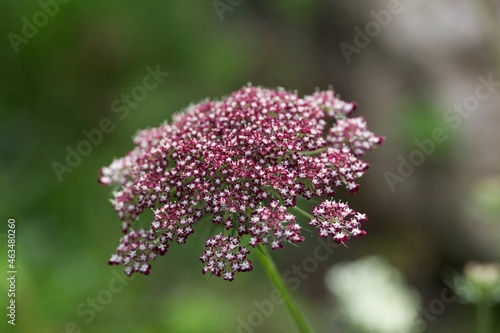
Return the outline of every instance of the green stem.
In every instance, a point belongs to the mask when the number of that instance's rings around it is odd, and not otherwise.
[[[491,304],[489,300],[489,295],[483,295],[482,299],[478,300],[477,305],[477,333],[491,333],[492,324],[491,309]]]
[[[300,151],[298,152],[300,155],[311,156],[317,155],[324,152],[328,150],[328,147],[324,147],[313,151]]]
[[[262,265],[266,271],[267,274],[276,288],[282,296],[288,309],[301,333],[312,333],[314,332],[299,308],[293,300],[287,288],[284,283],[276,266],[270,255],[267,250],[264,246],[260,245],[259,247],[260,251],[256,251]]]
[[[308,219],[312,219],[315,217],[309,213],[296,206],[292,207],[291,208],[291,209],[308,218]]]

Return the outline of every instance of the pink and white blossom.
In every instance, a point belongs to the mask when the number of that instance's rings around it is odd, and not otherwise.
[[[317,228],[320,235],[341,243],[364,234],[361,223],[366,221],[366,217],[356,212],[343,203],[331,200],[338,188],[345,188],[352,194],[360,188],[357,181],[370,166],[358,158],[367,151],[382,143],[383,138],[367,130],[365,119],[350,117],[358,105],[340,100],[332,90],[320,92],[301,98],[292,92],[247,86],[218,101],[207,100],[188,107],[185,111],[174,116],[171,123],[140,131],[134,139],[135,148],[124,157],[113,161],[109,167],[102,168],[101,184],[116,186],[111,202],[122,222],[123,237],[109,264],[123,264],[128,275],[135,272],[150,274],[150,261],[167,252],[172,243],[184,244],[197,228],[206,228],[209,222],[219,225],[222,232],[204,242],[206,247],[200,259],[205,265],[202,271],[233,281],[234,273],[252,270],[252,262],[247,259],[248,247],[263,245],[280,250],[288,243],[302,243],[301,227],[289,208],[296,206],[298,198],[325,200],[313,209],[309,225]],[[137,230],[132,225],[146,209],[152,209],[155,218],[145,228]]]

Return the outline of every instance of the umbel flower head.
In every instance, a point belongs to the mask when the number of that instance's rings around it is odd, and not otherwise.
[[[111,201],[122,223],[123,236],[115,253],[109,260],[109,264],[122,264],[127,275],[137,272],[149,275],[153,259],[166,253],[172,243],[184,244],[197,228],[212,229],[206,224],[220,225],[221,232],[206,240],[205,249],[200,258],[204,266],[202,271],[232,281],[236,272],[252,271],[252,263],[247,257],[251,249],[260,245],[268,246],[272,249],[282,249],[286,243],[302,243],[301,229],[290,209],[296,205],[298,196],[307,199],[318,198],[324,202],[313,208],[309,226],[317,229],[321,237],[330,237],[339,243],[364,234],[361,225],[367,217],[354,211],[345,203],[332,200],[338,187],[345,187],[351,194],[358,190],[357,180],[368,168],[368,164],[359,159],[365,152],[382,143],[383,139],[369,131],[362,117],[349,117],[358,105],[340,100],[332,90],[318,92],[301,98],[292,92],[247,86],[218,101],[207,100],[195,105],[174,116],[171,123],[140,131],[134,139],[136,147],[124,157],[113,161],[110,166],[102,168],[100,181],[103,185],[116,185]],[[148,227],[135,229],[133,224],[146,209],[153,209],[154,217]]]

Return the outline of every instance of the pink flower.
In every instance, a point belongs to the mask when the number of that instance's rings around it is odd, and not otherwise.
[[[366,215],[356,212],[345,203],[326,200],[319,205],[314,207],[312,212],[315,218],[311,219],[308,225],[317,228],[321,237],[326,238],[330,236],[333,238],[336,243],[342,243],[347,241],[352,236],[356,238],[367,233],[363,230],[361,230],[361,223],[367,221]]]
[[[358,158],[384,139],[368,131],[363,118],[347,118],[356,108],[356,104],[343,102],[331,91],[318,92],[300,99],[296,94],[280,89],[274,90],[249,86],[241,89],[221,101],[206,101],[189,107],[183,112],[174,116],[172,123],[139,132],[134,140],[136,147],[124,157],[103,168],[100,183],[117,186],[111,201],[122,223],[123,236],[115,254],[110,259],[110,264],[123,264],[128,275],[137,272],[149,274],[151,260],[166,253],[171,243],[184,244],[195,229],[203,224],[202,219],[208,217],[230,235],[219,234],[206,241],[206,249],[200,259],[206,265],[202,270],[231,281],[235,272],[252,271],[252,263],[246,257],[249,252],[245,246],[269,245],[273,249],[282,249],[286,243],[301,243],[304,239],[294,216],[286,210],[295,206],[298,197],[309,199],[315,197],[327,200],[312,210],[314,217],[309,223],[324,237],[331,236],[336,242],[345,242],[352,236],[362,235],[361,224],[366,218],[350,209],[346,204],[328,200],[335,195],[335,190],[342,187],[354,194],[358,189],[357,179],[362,176],[369,166]],[[146,229],[135,230],[132,225],[146,209],[153,209],[154,218]]]

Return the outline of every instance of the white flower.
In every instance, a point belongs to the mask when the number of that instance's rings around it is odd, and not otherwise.
[[[328,288],[338,303],[338,313],[355,327],[355,332],[386,333],[406,333],[417,332],[414,323],[420,307],[420,297],[416,292],[405,285],[402,276],[399,271],[382,258],[373,256],[348,263],[342,263],[333,267],[327,272],[325,281]]]

